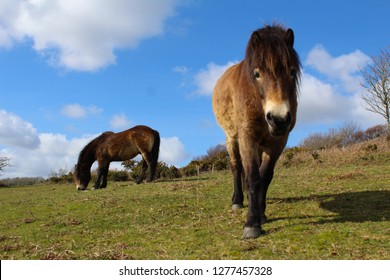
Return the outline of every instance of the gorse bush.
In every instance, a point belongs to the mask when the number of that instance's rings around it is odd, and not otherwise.
[[[193,160],[186,166],[181,169],[184,176],[194,176],[198,174],[198,172],[202,172],[217,171],[226,170],[230,167],[229,160],[229,156],[225,145],[218,144],[218,145],[210,147],[207,151],[207,154],[202,156],[197,157]]]
[[[179,169],[174,166],[169,166],[165,163],[160,161],[157,165],[155,175],[155,179],[171,179],[183,177]],[[122,165],[127,170],[126,174],[128,174],[128,179],[136,181],[141,175],[142,171],[143,159],[139,162],[135,160],[131,159],[133,160],[128,160],[123,162]],[[148,168],[147,172],[150,172]],[[146,179],[147,177],[147,173],[145,177]]]
[[[129,175],[127,171],[121,170],[119,171],[110,171],[108,174],[108,180],[110,181],[121,182],[128,181],[129,179]]]

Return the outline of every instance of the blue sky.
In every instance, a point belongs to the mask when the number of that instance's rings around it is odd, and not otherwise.
[[[120,131],[138,124],[148,125],[160,131],[162,139],[160,159],[178,166],[186,165],[193,157],[205,154],[208,148],[225,141],[223,132],[218,126],[211,110],[211,94],[214,83],[227,67],[243,59],[245,48],[251,32],[276,20],[295,31],[295,47],[301,59],[303,70],[297,126],[290,136],[289,145],[296,145],[310,133],[340,126],[347,121],[353,121],[363,129],[384,122],[381,117],[364,110],[360,97],[363,89],[359,86],[359,69],[370,63],[370,57],[389,45],[390,31],[390,3],[386,0],[325,1],[197,0],[148,0],[140,1],[118,0],[109,1],[45,0],[2,0],[0,4],[0,155],[10,156],[12,166],[7,168],[1,177],[28,176],[46,176],[53,171],[72,168],[82,147],[95,136],[106,130]]]

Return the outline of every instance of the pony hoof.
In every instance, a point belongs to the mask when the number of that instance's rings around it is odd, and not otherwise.
[[[244,208],[243,204],[232,204],[232,210],[238,210]]]
[[[253,239],[258,238],[261,234],[261,228],[259,227],[244,227],[243,235],[243,239]]]

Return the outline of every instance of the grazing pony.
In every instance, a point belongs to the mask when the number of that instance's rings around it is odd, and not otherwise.
[[[300,62],[297,54],[293,47],[294,41],[294,32],[290,29],[286,29],[279,25],[271,25],[253,32],[247,46],[244,60],[237,64],[230,67],[217,81],[212,98],[213,111],[218,122],[226,134],[226,144],[230,159],[231,168],[234,179],[234,191],[232,199],[232,209],[242,208],[244,199],[242,184],[246,184],[248,200],[248,208],[246,222],[244,229],[243,238],[258,238],[261,234],[261,225],[266,222],[265,210],[267,189],[273,177],[275,165],[286,144],[289,133],[295,125],[297,109],[297,93],[300,77]]]
[[[135,182],[141,183],[145,175],[147,169],[149,166],[149,181],[153,180],[157,164],[159,152],[160,138],[158,131],[154,130],[149,127],[140,125],[118,133],[108,132],[103,133],[86,145],[80,153],[74,172],[74,178],[77,190],[85,190],[91,178],[90,170],[93,163],[98,160],[97,179],[93,189],[105,188],[107,185],[107,178],[110,161],[123,161],[133,158],[139,154],[141,154],[143,158],[142,172],[140,178]]]

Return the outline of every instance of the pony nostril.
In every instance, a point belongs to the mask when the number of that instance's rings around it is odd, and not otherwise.
[[[266,120],[271,120],[272,118],[272,117],[271,113],[267,113],[266,118],[268,119]]]
[[[267,112],[266,118],[267,122],[271,124],[274,124],[274,122],[272,114],[269,112],[268,114]]]
[[[292,120],[292,117],[290,112],[288,112],[287,115],[285,122],[287,125],[291,124]]]

